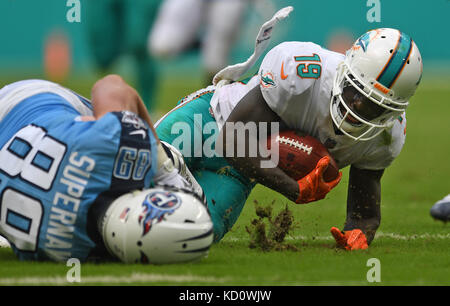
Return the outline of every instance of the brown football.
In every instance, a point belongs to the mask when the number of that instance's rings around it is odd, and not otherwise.
[[[307,135],[303,135],[294,131],[283,131],[269,138],[268,143],[268,147],[272,149],[272,145],[279,145],[279,158],[278,167],[295,180],[299,180],[311,172],[316,167],[317,163],[323,156],[330,156],[330,163],[323,176],[325,181],[328,182],[334,180],[339,175],[339,169],[335,161],[323,144],[314,137]]]

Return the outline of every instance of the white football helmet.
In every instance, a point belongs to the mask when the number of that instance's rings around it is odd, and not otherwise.
[[[331,116],[334,123],[341,132],[355,140],[369,140],[380,134],[383,130],[391,128],[397,117],[405,111],[421,79],[423,69],[421,56],[418,47],[409,36],[395,29],[383,28],[370,31],[361,36],[347,52],[344,60],[339,66],[334,80],[332,96],[330,107]]]
[[[161,264],[192,261],[206,256],[213,241],[213,225],[207,208],[196,195],[188,191],[166,186],[162,186],[142,191],[134,191],[123,195],[114,201],[106,211],[102,227],[102,234],[106,247],[110,253],[126,263],[140,263]]]

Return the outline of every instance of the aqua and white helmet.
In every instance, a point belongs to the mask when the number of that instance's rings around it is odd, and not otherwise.
[[[125,263],[141,263],[160,264],[184,262],[200,259],[206,256],[213,241],[213,224],[206,206],[197,196],[188,191],[165,186],[141,191],[134,191],[121,196],[112,203],[105,213],[102,229],[102,234],[106,247],[110,253]]]
[[[418,48],[414,41],[406,34],[394,29],[382,28],[370,31],[361,36],[347,52],[344,61],[338,66],[338,70],[334,80],[330,110],[333,121],[337,128],[346,135],[356,140],[364,141],[374,138],[384,130],[391,128],[396,118],[406,110],[410,99],[413,95],[421,79],[423,69],[421,56]]]

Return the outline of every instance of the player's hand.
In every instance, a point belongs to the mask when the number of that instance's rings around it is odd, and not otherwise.
[[[336,241],[337,247],[348,250],[363,250],[368,248],[367,239],[365,235],[360,229],[356,229],[348,231],[341,231],[335,227],[331,227],[331,233]]]
[[[302,204],[311,202],[319,200],[324,198],[328,192],[336,186],[340,182],[342,175],[340,171],[338,177],[334,180],[330,182],[325,182],[323,178],[323,174],[327,168],[330,162],[330,158],[327,156],[323,156],[318,162],[315,169],[307,175],[298,181],[299,189],[299,195],[296,201],[297,204]]]

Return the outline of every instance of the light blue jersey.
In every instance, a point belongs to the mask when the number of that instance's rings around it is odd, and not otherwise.
[[[35,88],[59,85],[41,81],[32,81],[36,83],[25,83],[8,90],[0,89],[0,234],[8,239],[15,253],[20,259],[51,260],[64,261],[70,258],[87,259],[100,242],[95,238],[92,229],[97,225],[88,224],[94,205],[106,199],[111,200],[124,193],[150,186],[156,166],[156,141],[147,124],[132,112],[110,112],[97,121],[80,121],[80,115],[90,114],[89,101],[61,87],[56,90],[33,91],[29,88]],[[22,86],[28,90],[16,90]],[[15,90],[20,93],[11,94]]]

